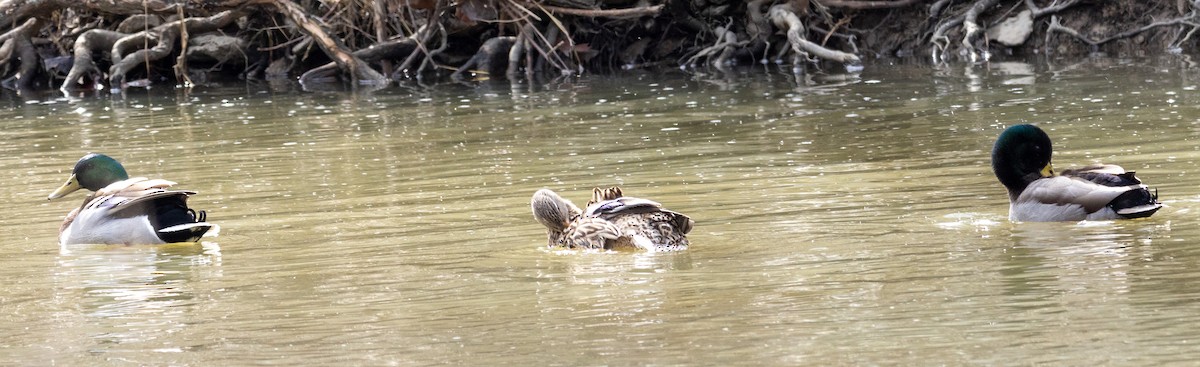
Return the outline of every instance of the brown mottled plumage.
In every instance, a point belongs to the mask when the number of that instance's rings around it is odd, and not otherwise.
[[[648,200],[624,196],[620,188],[611,187],[606,189],[595,188],[585,211],[548,189],[539,190],[533,196],[531,203],[534,217],[548,229],[548,245],[553,247],[666,251],[687,249],[689,243],[686,236],[695,223],[685,215],[662,208],[661,204]]]

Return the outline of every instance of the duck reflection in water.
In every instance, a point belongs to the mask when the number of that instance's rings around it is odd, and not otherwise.
[[[185,350],[204,345],[208,341],[194,338],[194,327],[198,326],[195,317],[213,304],[200,300],[197,293],[203,293],[210,281],[223,276],[220,248],[214,244],[175,243],[151,246],[101,245],[75,246],[72,251],[59,255],[53,274],[54,300],[72,312],[62,313],[62,319],[56,324],[64,328],[60,336],[77,337],[68,341],[72,345],[85,348],[94,353],[116,352],[149,348],[160,350]],[[85,334],[72,334],[80,325],[87,325]]]
[[[649,200],[624,196],[619,186],[606,189],[595,188],[591,199],[584,210],[549,189],[538,190],[532,197],[531,204],[534,217],[548,229],[548,245],[552,247],[615,250],[675,251],[686,249],[689,245],[686,235],[693,227],[694,221],[685,215],[665,209],[659,203]]]

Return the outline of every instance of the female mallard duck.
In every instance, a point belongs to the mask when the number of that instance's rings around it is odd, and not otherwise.
[[[1051,166],[1051,140],[1045,132],[1036,126],[1025,124],[1008,127],[997,139],[992,152],[992,167],[996,176],[1007,189],[1010,201],[1010,221],[1064,221],[1101,220],[1149,217],[1162,207],[1157,198],[1134,174],[1114,165],[1091,165],[1080,169],[1066,170],[1055,176]]]
[[[187,207],[186,199],[196,192],[167,190],[176,183],[159,179],[129,178],[123,166],[114,159],[105,155],[92,153],[85,156],[78,161],[66,183],[49,195],[48,199],[60,198],[74,191],[84,188],[95,192],[84,199],[83,204],[69,213],[60,227],[60,244],[158,244],[180,242],[194,242],[216,225],[205,222],[206,214],[202,211],[198,212]]]
[[[531,204],[534,217],[548,229],[548,245],[571,248],[604,249],[635,249],[659,251],[684,250],[690,245],[685,235],[693,228],[694,221],[682,214],[664,209],[659,203],[649,200],[623,196],[618,186],[607,189],[594,188],[592,199],[584,210],[548,189],[538,190],[533,196]]]

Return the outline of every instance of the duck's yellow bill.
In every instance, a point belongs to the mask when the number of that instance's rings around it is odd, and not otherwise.
[[[76,175],[72,174],[68,180],[63,185],[53,192],[48,196],[48,200],[59,198],[82,188],[78,181]]]
[[[1041,176],[1046,177],[1051,177],[1054,175],[1052,167],[1052,165],[1048,163],[1040,172]]]

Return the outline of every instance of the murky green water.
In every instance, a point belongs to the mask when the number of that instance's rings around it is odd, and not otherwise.
[[[989,67],[872,65],[862,75],[798,77],[772,72],[696,76],[670,72],[577,80],[536,88],[498,84],[391,89],[372,93],[291,93],[266,87],[211,89],[186,94],[164,88],[121,96],[11,98],[1,101],[0,227],[0,365],[659,365],[1096,364],[1157,365],[1195,361],[1200,354],[1200,228],[1196,226],[1200,72],[1179,60],[1096,60],[1070,65],[993,64]],[[1038,122],[1056,140],[1056,168],[1101,161],[1123,165],[1158,189],[1167,207],[1147,221],[1010,224],[1004,190],[990,172],[988,153],[1002,126]],[[121,159],[132,174],[171,179],[201,193],[190,201],[223,227],[221,235],[197,246],[57,246],[57,225],[82,195],[47,203],[45,195],[63,181],[77,158],[92,150]],[[580,253],[545,250],[544,231],[529,214],[528,198],[544,186],[582,203],[593,186],[615,185],[696,219],[692,249],[675,253]]]

